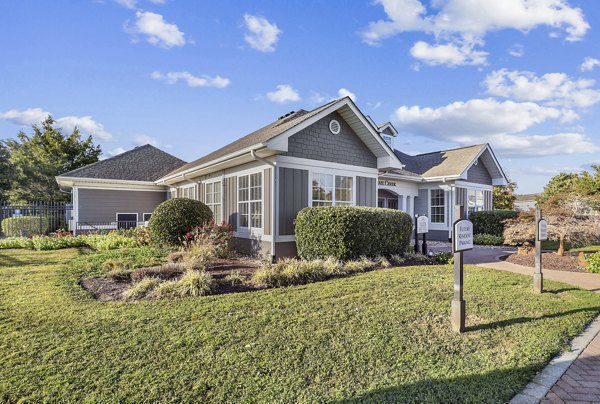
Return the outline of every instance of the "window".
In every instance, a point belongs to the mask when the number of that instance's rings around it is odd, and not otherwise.
[[[444,190],[438,189],[432,189],[430,192],[430,197],[431,219],[431,223],[445,223],[445,194]]]
[[[393,141],[391,136],[386,135],[382,135],[383,140],[387,143],[390,148],[393,148]]]
[[[143,216],[143,220],[144,222],[148,222],[149,221],[151,217],[151,213],[144,213]]]
[[[177,198],[177,189],[175,188],[171,189],[170,189],[167,194],[167,199]]]
[[[214,222],[217,224],[221,224],[223,220],[222,217],[222,184],[221,181],[205,184],[205,201],[206,205],[210,208],[213,213]]]
[[[312,178],[312,206],[352,205],[353,200],[353,177],[343,176],[336,176],[329,174],[313,173]]]
[[[188,186],[181,188],[181,193],[180,197],[183,198],[196,199],[196,185],[190,185],[192,186]]]
[[[238,177],[238,203],[239,227],[246,228],[262,228],[262,172]]]
[[[469,189],[468,192],[468,210],[470,214],[470,212],[483,211],[484,207],[484,195],[483,191],[479,190],[475,190]]]
[[[126,229],[133,228],[137,227],[138,215],[137,213],[117,213],[116,216],[117,224],[117,228],[120,229]]]

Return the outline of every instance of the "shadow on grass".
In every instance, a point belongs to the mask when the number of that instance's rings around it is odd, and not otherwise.
[[[419,381],[370,391],[359,396],[337,401],[338,403],[389,402],[438,402],[449,403],[472,402],[500,403],[507,402],[517,394],[521,392],[526,385],[546,363],[540,363],[526,367],[496,370],[483,374],[477,374],[444,379],[426,379]]]
[[[1,252],[0,253],[0,267],[11,267],[24,265],[24,262],[8,254]]]
[[[556,318],[573,314],[584,312],[588,312],[596,314],[600,311],[600,307],[590,307],[588,308],[581,308],[562,312],[543,315],[538,317],[520,317],[509,319],[483,324],[465,327],[465,332],[471,331],[495,329],[498,328],[540,320]]]
[[[570,288],[564,288],[552,290],[544,290],[544,293],[557,294],[570,291],[574,291],[583,290],[581,289],[576,287],[572,287]]]

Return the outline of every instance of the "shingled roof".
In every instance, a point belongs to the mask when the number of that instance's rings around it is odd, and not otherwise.
[[[186,163],[184,161],[151,145],[146,145],[137,147],[118,155],[74,170],[60,175],[59,177],[85,178],[141,181],[153,182]]]
[[[267,141],[277,136],[310,118],[316,115],[339,100],[336,99],[311,111],[299,110],[281,117],[275,121],[225,146],[209,154],[182,166],[169,173],[168,176],[174,175],[194,167],[200,166],[211,161],[218,159],[227,155]]]
[[[439,151],[411,156],[395,149],[395,154],[405,166],[404,169],[408,171],[426,177],[456,176],[461,175],[469,166],[477,156],[487,145],[485,144],[471,146],[460,148]]]

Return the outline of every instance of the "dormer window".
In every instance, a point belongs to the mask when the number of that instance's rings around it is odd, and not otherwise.
[[[383,140],[387,143],[389,147],[393,149],[393,139],[392,137],[388,135],[382,134],[382,136]]]

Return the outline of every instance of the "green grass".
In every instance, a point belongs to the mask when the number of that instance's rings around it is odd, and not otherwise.
[[[583,247],[576,248],[572,248],[572,246],[569,242],[565,242],[565,251],[582,252],[600,252],[600,244],[594,244]],[[549,240],[542,242],[542,249],[551,250],[558,250],[559,246],[559,241],[553,241]]]
[[[413,267],[388,269],[301,286],[255,292],[174,300],[126,302],[95,302],[75,284],[80,273],[96,269],[73,270],[67,263],[81,261],[79,250],[42,251],[2,250],[0,258],[0,401],[161,401],[258,402],[319,401],[371,401],[504,402],[510,399],[600,311],[600,295],[547,281],[548,294],[532,294],[530,277],[467,266],[465,277],[468,332],[460,336],[450,331],[449,314],[452,295],[452,271],[447,267]]]
[[[584,247],[571,249],[570,251],[583,252],[587,252],[591,253],[596,252],[600,252],[600,245],[589,245],[591,246],[586,246]]]

